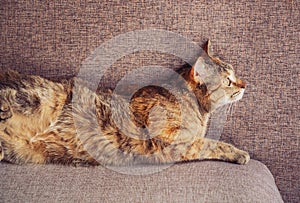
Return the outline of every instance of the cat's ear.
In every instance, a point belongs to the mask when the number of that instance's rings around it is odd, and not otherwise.
[[[204,83],[204,79],[208,77],[211,74],[207,71],[209,70],[205,67],[207,64],[205,64],[205,61],[203,57],[199,57],[196,62],[192,68],[190,72],[190,76],[192,80],[196,83],[202,84]]]
[[[207,42],[203,45],[204,52],[205,51],[208,56],[212,57],[213,54],[211,48],[211,42],[208,38]]]

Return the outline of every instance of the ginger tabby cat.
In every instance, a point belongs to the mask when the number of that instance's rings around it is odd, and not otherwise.
[[[245,83],[236,77],[232,66],[213,56],[210,52],[210,42],[208,41],[202,54],[198,59],[193,67],[181,69],[177,72],[185,79],[186,84],[175,84],[183,90],[177,89],[181,102],[177,100],[175,96],[162,87],[152,86],[143,87],[132,96],[129,106],[130,119],[124,122],[122,115],[125,107],[116,103],[112,112],[111,98],[123,99],[118,95],[112,95],[112,91],[106,90],[100,90],[96,93],[83,86],[76,86],[77,96],[74,101],[74,80],[62,83],[55,82],[36,76],[28,76],[19,74],[13,71],[0,72],[0,160],[18,164],[32,163],[41,164],[53,163],[77,165],[121,165],[174,163],[184,161],[209,159],[226,161],[241,164],[246,164],[250,158],[247,152],[240,150],[229,144],[210,139],[204,137],[211,113],[220,106],[235,102],[242,98],[245,88]],[[210,67],[214,67],[214,75],[208,74]],[[195,95],[196,102],[192,101],[190,95]],[[117,126],[115,122],[116,117],[121,124]],[[213,81],[214,85],[209,84]]]

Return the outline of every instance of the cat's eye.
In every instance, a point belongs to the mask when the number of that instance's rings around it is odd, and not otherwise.
[[[225,81],[225,83],[227,86],[231,86],[232,82],[228,76]]]

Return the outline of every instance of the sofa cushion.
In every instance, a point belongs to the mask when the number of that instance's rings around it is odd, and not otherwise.
[[[161,168],[151,166],[135,168],[121,168],[112,170],[100,166],[91,168],[85,167],[74,167],[58,165],[27,165],[23,166],[4,163],[0,163],[0,202],[21,202],[26,200],[28,202],[55,202],[59,201],[70,202],[80,201],[85,202],[263,202],[282,202],[280,194],[275,184],[274,179],[270,172],[264,164],[255,160],[251,160],[248,165],[244,166],[222,162],[212,161],[192,162],[172,165],[160,171]],[[146,175],[129,175],[131,174],[143,173]]]

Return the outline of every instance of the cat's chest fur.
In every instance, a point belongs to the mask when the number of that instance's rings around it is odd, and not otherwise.
[[[128,100],[127,102],[122,95],[114,95],[112,100],[113,100],[110,111],[114,115],[114,112],[117,116],[112,116],[113,118],[113,122],[116,123],[120,130],[127,134],[136,135],[143,139],[155,138],[169,142],[189,142],[197,137],[204,137],[210,113],[201,110],[202,108],[194,94],[190,91],[178,91],[173,94],[163,88],[154,86],[148,86],[134,93],[127,107]],[[124,115],[125,112],[126,116],[121,116],[119,115]],[[135,133],[132,132],[134,127]]]

